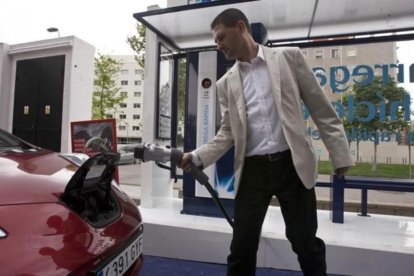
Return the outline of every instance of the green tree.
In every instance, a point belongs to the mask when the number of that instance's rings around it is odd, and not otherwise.
[[[362,137],[361,136],[362,131],[360,122],[357,120],[350,121],[348,117],[349,116],[344,116],[342,121],[345,129],[346,130],[348,131],[348,140],[350,147],[353,140],[353,138],[355,138],[356,146],[356,158],[357,162],[360,160],[359,155],[359,144]],[[348,114],[349,108],[348,103],[350,102],[349,99],[350,95],[352,97],[352,93],[347,93],[342,96],[342,104],[345,108],[345,110]]]
[[[394,79],[390,77],[385,81],[380,77],[375,77],[373,81],[367,85],[357,84],[353,85],[353,93],[345,97],[344,105],[346,110],[345,113],[347,116],[345,122],[345,126],[354,127],[357,133],[364,135],[363,133],[370,133],[372,137],[362,137],[366,139],[369,138],[373,139],[374,151],[373,170],[376,170],[377,158],[377,147],[380,142],[381,135],[386,131],[390,133],[399,133],[405,129],[408,125],[406,105],[404,104],[409,97],[409,93],[402,87],[398,87]],[[348,112],[350,108],[354,108],[352,112]]]
[[[115,79],[117,75],[121,70],[122,63],[114,59],[107,55],[99,54],[95,59],[95,71],[94,88],[92,106],[92,115],[93,119],[101,119],[105,118],[107,113],[115,114],[118,107],[124,101],[125,97],[120,95],[121,88],[117,86]]]
[[[127,42],[130,46],[132,50],[136,53],[135,58],[138,64],[141,68],[145,68],[145,56],[146,36],[146,27],[140,23],[137,23],[136,28],[137,34],[132,36],[128,36],[127,38]]]

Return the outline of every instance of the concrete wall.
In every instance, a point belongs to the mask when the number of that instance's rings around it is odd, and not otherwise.
[[[63,94],[63,104],[61,146],[61,152],[66,152],[71,151],[70,134],[70,121],[87,120],[91,118],[92,94],[93,90],[94,70],[94,58],[95,50],[93,46],[73,36],[59,38],[11,45],[4,44],[0,44],[0,127],[11,132],[13,121],[12,116],[13,112],[16,69],[16,65],[17,61],[21,60],[45,57],[59,55],[65,55],[65,72]]]

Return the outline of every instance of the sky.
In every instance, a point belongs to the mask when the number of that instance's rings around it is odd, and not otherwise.
[[[136,34],[136,29],[135,27],[138,22],[133,16],[134,13],[143,12],[147,11],[147,7],[158,4],[161,8],[166,8],[166,0],[0,0],[0,43],[15,44],[59,37],[57,32],[48,32],[47,29],[51,27],[59,28],[60,37],[69,36],[75,36],[95,46],[96,52],[112,55],[132,55],[134,53],[126,42],[127,37]]]

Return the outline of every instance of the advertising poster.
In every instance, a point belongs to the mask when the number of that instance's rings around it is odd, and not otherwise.
[[[115,119],[102,119],[100,120],[91,120],[85,121],[71,122],[72,146],[72,152],[83,153],[91,156],[97,153],[101,152],[110,151],[117,152],[117,145],[116,128]]]
[[[197,133],[197,147],[207,143],[216,135],[216,106],[217,105],[215,81],[217,77],[217,51],[208,51],[199,53],[198,84]],[[234,198],[234,190],[233,151],[230,151],[224,155],[221,159],[217,161],[215,166],[210,166],[204,169],[204,173],[206,173],[213,184],[214,180],[214,188],[220,198]],[[210,197],[210,195],[203,185],[197,184],[195,191],[196,196],[201,197]]]
[[[83,153],[92,156],[100,152],[104,152],[108,151],[117,152],[117,146],[116,123],[115,119],[102,119],[98,120],[94,120],[71,122],[71,134],[72,152]],[[115,175],[117,181],[119,181],[118,170]]]

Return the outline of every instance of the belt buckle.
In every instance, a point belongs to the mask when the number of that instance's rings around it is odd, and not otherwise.
[[[272,154],[268,154],[268,158],[269,162],[271,162],[278,161],[280,158],[280,152],[279,152]]]

